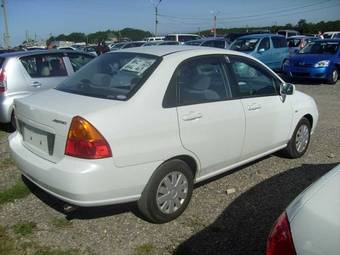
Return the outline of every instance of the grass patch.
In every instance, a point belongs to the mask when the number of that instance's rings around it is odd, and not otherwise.
[[[0,192],[0,205],[6,203],[14,201],[14,200],[23,198],[30,194],[30,191],[24,183],[20,180],[18,182],[8,189]]]
[[[80,254],[79,250],[73,249],[62,250],[60,249],[53,249],[48,247],[44,247],[39,249],[33,254],[36,255],[80,255]]]
[[[16,254],[15,244],[13,240],[6,234],[5,229],[4,227],[0,225],[0,254],[3,255],[12,255]]]
[[[13,227],[13,229],[14,233],[19,234],[24,236],[27,235],[31,234],[36,227],[36,223],[32,222],[20,222],[22,223],[15,224]]]
[[[56,227],[57,228],[68,228],[72,226],[73,222],[68,220],[65,218],[54,218],[52,221],[52,225]]]
[[[12,158],[4,158],[6,159],[2,159],[0,162],[0,169],[2,169],[10,167],[15,166],[15,164]]]
[[[148,254],[154,249],[154,246],[153,245],[149,243],[145,243],[145,244],[140,245],[135,248],[135,251],[137,255],[141,255]]]
[[[7,135],[5,132],[1,131],[0,132],[0,141],[6,140],[4,139],[8,136]]]

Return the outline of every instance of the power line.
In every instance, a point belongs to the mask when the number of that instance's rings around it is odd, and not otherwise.
[[[310,4],[300,5],[293,7],[282,9],[280,10],[276,9],[272,9],[272,11],[269,11],[261,13],[251,15],[235,16],[226,17],[222,16],[219,17],[219,20],[241,19],[248,18],[265,16],[284,12],[288,12],[294,10],[296,10],[296,8],[306,8],[318,5],[327,3],[334,0],[324,0],[314,3]],[[208,17],[183,17],[175,16],[164,14],[159,14],[159,16],[167,18],[175,19],[180,20],[197,20],[208,21],[212,18]]]

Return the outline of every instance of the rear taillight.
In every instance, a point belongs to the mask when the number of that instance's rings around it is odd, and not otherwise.
[[[86,120],[78,116],[77,116],[72,119],[72,122],[68,134],[65,151],[65,155],[81,158],[92,159],[98,159],[110,157],[112,156],[111,150],[109,145],[102,135],[99,132],[99,131]]]
[[[4,93],[7,89],[7,83],[6,79],[7,79],[5,70],[2,67],[0,70],[0,93]]]
[[[294,246],[289,223],[287,216],[288,215],[284,212],[277,220],[272,229],[268,237],[267,242],[267,247],[266,254],[269,255],[296,255],[296,252]]]

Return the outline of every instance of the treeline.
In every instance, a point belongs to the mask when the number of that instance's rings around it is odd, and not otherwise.
[[[135,41],[144,39],[142,38],[153,36],[153,34],[148,31],[137,29],[129,28],[125,28],[121,30],[112,30],[100,31],[92,33],[87,34],[78,32],[71,33],[67,35],[63,34],[56,36],[52,36],[47,40],[47,44],[52,41],[71,41],[76,42],[97,43],[103,40],[109,40],[113,38],[117,38],[119,40],[123,38],[128,38]],[[285,25],[276,25],[264,27],[244,27],[225,29],[217,28],[217,34],[222,35],[233,32],[241,32],[263,30],[268,30],[274,33],[281,29],[291,29],[296,30],[303,34],[315,34],[319,31],[340,31],[340,20],[334,21],[330,21],[326,22],[322,21],[317,23],[308,22],[304,19],[300,19],[298,23],[294,25],[289,23]],[[212,32],[209,30],[201,31],[201,35],[211,36]]]
[[[116,38],[119,40],[123,38],[128,38],[132,40],[142,40],[143,38],[152,36],[152,34],[148,31],[146,31],[138,29],[129,28],[125,28],[121,30],[113,30],[99,31],[92,33],[87,34],[78,32],[74,32],[67,35],[63,34],[61,34],[57,36],[52,36],[47,40],[47,44],[48,44],[52,41],[67,41],[80,42],[93,43],[97,43],[104,40],[111,40],[112,38]]]
[[[334,21],[330,21],[326,22],[322,21],[317,23],[308,22],[304,19],[300,19],[298,23],[294,25],[290,23],[289,23],[285,25],[277,25],[262,27],[243,27],[239,28],[221,29],[217,29],[217,34],[223,35],[228,33],[235,32],[257,31],[258,30],[268,30],[271,32],[275,33],[279,30],[284,29],[291,29],[299,31],[302,34],[315,34],[319,31],[324,31],[322,32],[331,31],[340,31],[340,20]],[[201,34],[206,35],[211,35],[211,31],[209,30],[205,30],[207,31],[202,31]]]

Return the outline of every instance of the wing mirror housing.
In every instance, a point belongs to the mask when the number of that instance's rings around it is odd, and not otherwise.
[[[280,94],[284,103],[285,99],[286,101],[286,96],[289,95],[293,95],[295,90],[295,85],[288,83],[283,83],[282,85],[281,83],[280,90]]]
[[[266,51],[264,50],[266,49],[262,48],[257,51],[260,53],[262,53]]]

